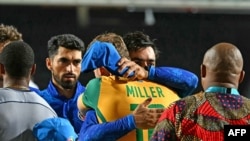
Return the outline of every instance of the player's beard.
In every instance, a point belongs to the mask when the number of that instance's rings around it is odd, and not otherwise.
[[[65,89],[72,89],[75,87],[77,80],[77,78],[74,74],[74,79],[75,77],[74,81],[67,81],[63,80],[63,76],[60,78],[58,75],[52,74],[54,78],[54,79],[56,82],[58,84]],[[73,75],[72,73],[71,75]]]

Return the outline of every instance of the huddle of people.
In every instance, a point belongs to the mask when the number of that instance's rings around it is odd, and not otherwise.
[[[247,125],[250,118],[250,100],[238,93],[238,86],[243,80],[245,73],[243,69],[243,58],[240,51],[235,45],[225,42],[216,44],[205,53],[200,69],[201,84],[203,88],[200,93],[193,94],[198,84],[198,76],[187,70],[179,68],[164,66],[158,67],[155,62],[159,55],[159,51],[154,42],[149,36],[142,32],[138,31],[126,33],[123,37],[115,33],[104,33],[97,35],[87,47],[80,38],[72,34],[62,34],[51,37],[48,42],[48,56],[46,60],[47,69],[51,71],[51,78],[47,88],[42,90],[31,86],[32,75],[35,73],[36,67],[34,60],[35,56],[33,51],[29,44],[22,40],[22,36],[14,26],[0,24],[0,69],[3,86],[0,90],[0,140],[7,141],[125,141],[156,141],[201,140],[205,141],[224,140],[223,130],[225,125]],[[91,79],[85,87],[80,82],[79,77],[81,73],[91,72],[95,73],[95,78]]]

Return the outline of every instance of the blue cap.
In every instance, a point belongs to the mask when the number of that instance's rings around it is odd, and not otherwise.
[[[49,118],[41,122],[36,124],[33,128],[33,133],[35,137],[36,137],[38,141],[76,141],[78,137],[74,130],[73,126],[70,123],[67,119],[57,117],[55,118]]]
[[[81,65],[81,72],[86,73],[94,70],[95,69],[103,66],[104,67],[113,74],[118,76],[122,76],[128,69],[128,68],[123,69],[122,72],[118,72],[119,67],[118,64],[118,63],[121,58],[119,54],[113,44],[108,42],[94,41],[96,42],[93,42],[83,57]],[[133,71],[129,76],[133,76],[134,75]]]

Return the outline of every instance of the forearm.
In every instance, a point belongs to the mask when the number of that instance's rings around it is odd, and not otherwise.
[[[80,132],[79,137],[79,141],[86,141],[105,140],[114,141],[125,135],[134,129],[135,129],[135,123],[132,115],[129,115],[119,119],[111,122],[99,123],[98,121],[94,110],[89,110],[86,115],[86,117]]]
[[[176,91],[179,95],[181,98],[190,94],[194,91],[198,84],[198,77],[193,73],[183,69],[171,67],[151,67],[150,66],[149,71],[148,79],[155,82],[166,86],[171,88]]]

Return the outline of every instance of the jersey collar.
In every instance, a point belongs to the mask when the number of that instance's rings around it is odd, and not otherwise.
[[[218,93],[231,94],[235,95],[239,95],[239,93],[237,89],[235,88],[229,88],[216,86],[212,86],[208,88],[204,91],[207,92],[216,93],[217,92]]]

